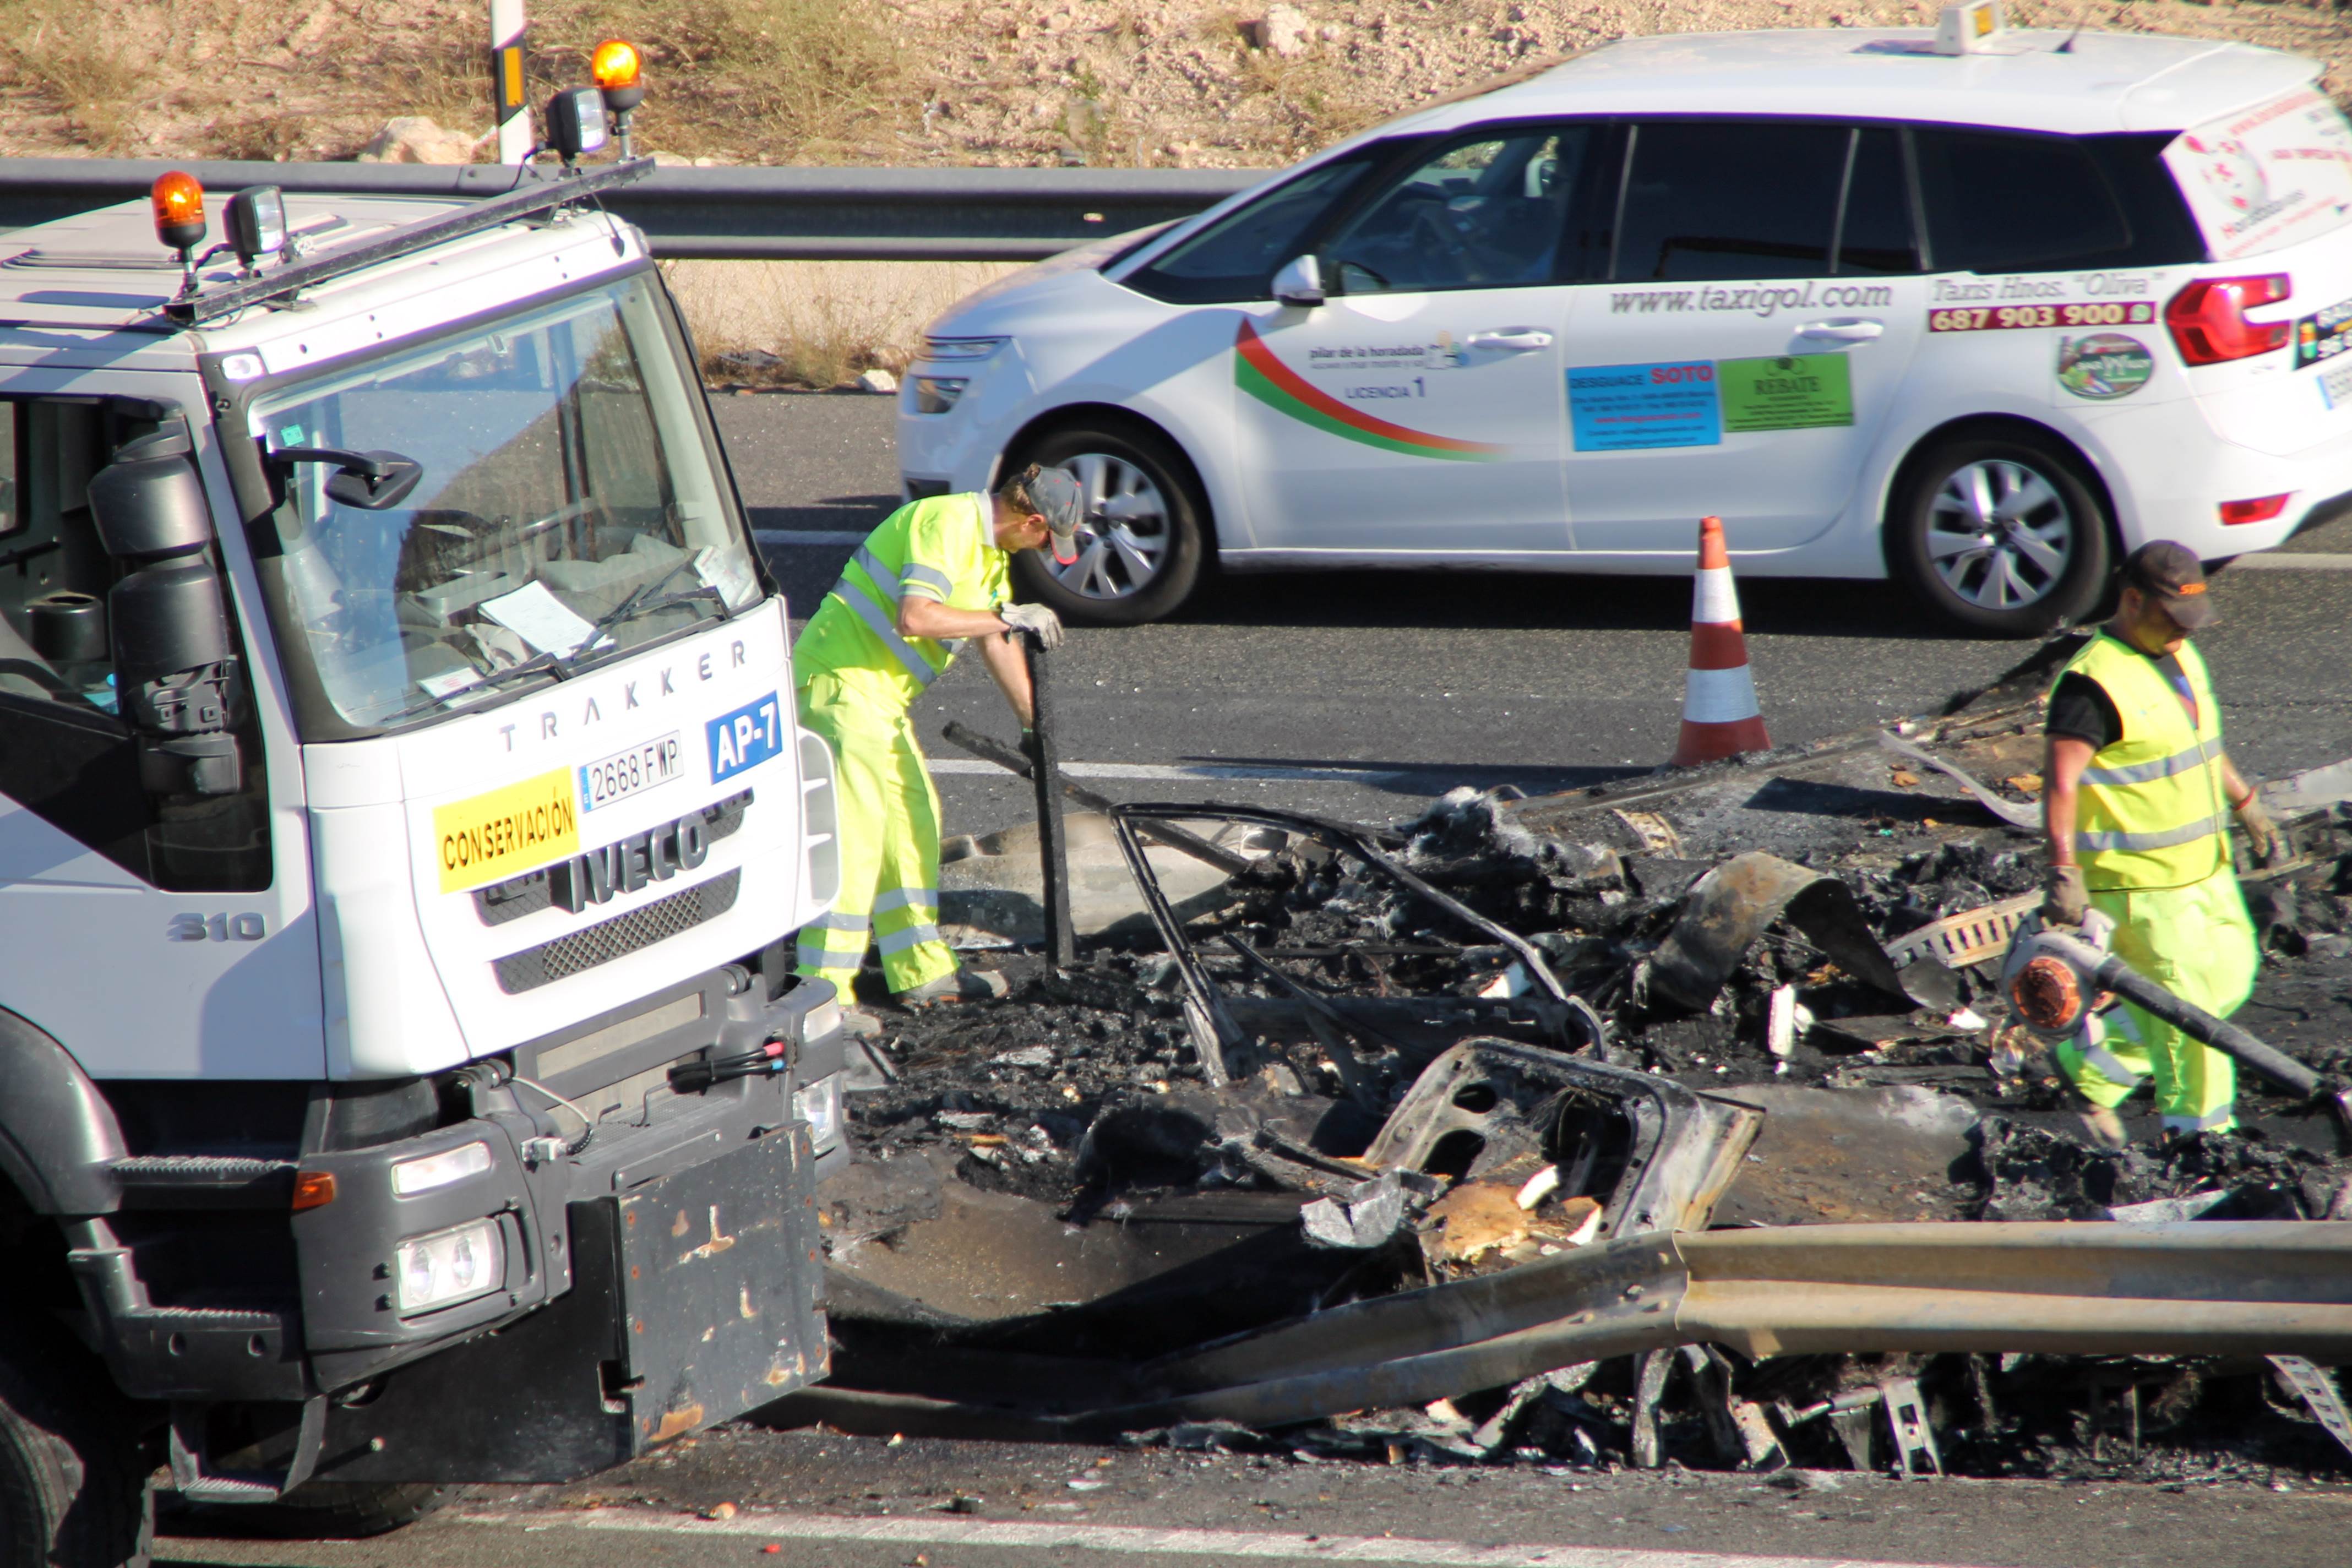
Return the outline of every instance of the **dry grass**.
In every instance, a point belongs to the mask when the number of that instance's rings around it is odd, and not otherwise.
[[[1017,268],[1013,263],[789,262],[671,262],[664,269],[694,331],[709,381],[828,388],[852,380],[860,370],[877,367],[900,372],[913,356],[925,324],[967,293]]]
[[[128,37],[70,0],[9,0],[0,5],[0,50],[18,80],[43,90],[62,106],[68,124],[94,153],[106,154],[126,150],[131,108],[143,86],[138,68],[140,51]]]
[[[586,80],[588,57],[598,39],[617,35],[640,40],[656,89],[636,117],[639,145],[691,155],[737,153],[748,144],[761,146],[768,162],[820,160],[856,149],[858,134],[897,112],[904,66],[898,47],[878,27],[871,8],[854,0],[551,0],[533,8],[534,64],[552,86]]]

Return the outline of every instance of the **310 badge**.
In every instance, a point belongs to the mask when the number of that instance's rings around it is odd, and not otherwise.
[[[2073,395],[2090,400],[2113,400],[2136,393],[2152,378],[2155,360],[2143,342],[2124,334],[2102,332],[2078,338],[2062,338],[2059,343],[2056,372],[2060,385]]]

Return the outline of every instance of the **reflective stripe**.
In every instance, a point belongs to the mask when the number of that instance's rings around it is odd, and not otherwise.
[[[2227,816],[2218,815],[2168,830],[2148,833],[2105,832],[2077,832],[2074,842],[2076,850],[2085,852],[2147,851],[2173,847],[2226,832]]]
[[[881,895],[873,904],[873,913],[877,915],[908,907],[918,907],[935,912],[940,901],[939,890],[931,889],[898,889]]]
[[[2120,1086],[2137,1087],[2147,1077],[2130,1068],[2101,1045],[2077,1043],[2077,1048],[2084,1062]]]
[[[911,563],[904,570],[905,588],[926,588],[934,590],[942,600],[953,592],[953,581],[947,574],[935,568],[918,563]]]
[[[2161,1121],[2164,1131],[2210,1131],[2227,1126],[2234,1121],[2233,1108],[2226,1106],[2202,1117],[2167,1114]]]
[[[869,546],[861,546],[852,558],[852,563],[863,570],[887,597],[895,601],[903,596],[905,585],[898,574],[881,562]]]
[[[850,608],[898,658],[919,688],[927,687],[939,672],[915,649],[901,637],[878,607],[862,593],[853,587],[846,593],[836,592],[835,597]]]
[[[943,938],[936,924],[923,923],[882,937],[877,944],[881,953],[887,956],[897,953],[923,943],[942,942]]]
[[[863,956],[863,949],[856,953],[838,953],[822,947],[814,947],[803,941],[797,947],[797,963],[811,969],[856,970]]]
[[[2189,749],[2150,762],[2114,768],[2086,767],[2081,775],[2081,784],[2097,786],[2130,785],[2178,775],[2201,766],[2221,754],[2222,748],[2218,736]]]
[[[854,932],[863,932],[867,929],[869,922],[867,917],[836,911],[831,911],[811,920],[804,929],[821,929]]]

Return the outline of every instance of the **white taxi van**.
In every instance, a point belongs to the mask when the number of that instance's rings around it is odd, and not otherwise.
[[[1603,47],[1522,83],[1386,123],[1176,226],[1066,254],[983,288],[934,321],[901,395],[898,448],[909,497],[982,487],[1011,464],[1061,464],[1087,486],[1091,516],[1074,567],[1020,557],[1028,593],[1080,619],[1132,624],[1171,612],[1213,557],[1229,569],[1331,566],[1676,574],[1690,569],[1697,517],[1718,514],[1742,574],[1900,581],[1947,618],[1983,633],[2030,635],[2094,607],[2123,552],[2150,538],[2176,539],[2211,561],[2270,547],[2352,502],[2352,129],[2317,86],[2317,62],[2240,45],[2135,35],[2011,31],[1979,0],[1925,30],[1845,29],[1643,37]]]

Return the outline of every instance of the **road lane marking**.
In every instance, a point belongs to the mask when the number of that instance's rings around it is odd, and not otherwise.
[[[870,531],[804,530],[753,530],[755,542],[763,547],[857,545],[864,542],[870,535]]]
[[[869,1518],[747,1511],[725,1521],[597,1508],[577,1512],[469,1512],[457,1516],[466,1521],[494,1526],[822,1542],[869,1542],[953,1547],[1082,1550],[1132,1554],[1391,1563],[1430,1568],[1956,1568],[1948,1564],[1895,1564],[1872,1560],[1531,1544],[1481,1545],[1433,1540],[1294,1534],[1199,1529],[1160,1529],[976,1520],[940,1515],[901,1518]]]
[[[1407,778],[1457,778],[1484,771],[1474,767],[1452,767],[1435,764],[1425,767],[1354,765],[1223,764],[1163,764],[1066,762],[1057,764],[1061,773],[1071,778],[1145,782],[1248,781],[1363,784]],[[1015,777],[1010,771],[979,759],[930,758],[929,770],[934,775]]]
[[[2230,570],[2352,572],[2352,553],[2292,552],[2262,552],[2236,557],[2230,564]]]

